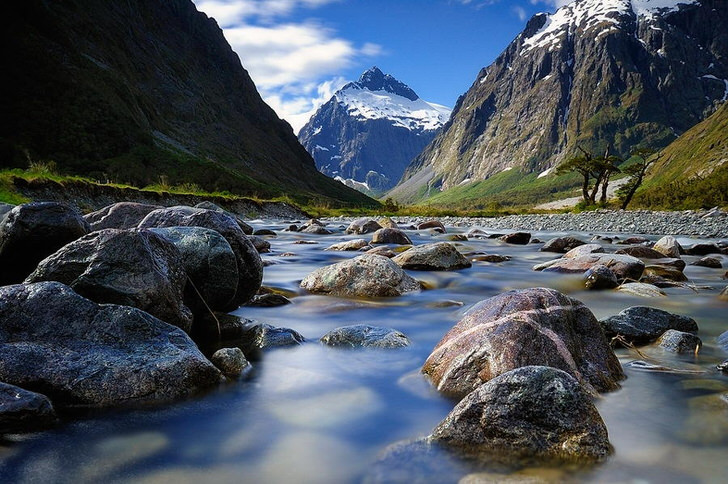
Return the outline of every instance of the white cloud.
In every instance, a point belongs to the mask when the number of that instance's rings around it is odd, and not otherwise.
[[[527,19],[527,13],[525,9],[523,7],[519,6],[515,6],[511,9],[516,15],[519,19],[519,20],[523,22]]]
[[[549,5],[557,9],[568,4],[573,2],[575,0],[530,0],[531,4],[536,5],[540,4],[544,4]]]
[[[297,133],[316,111],[319,107],[330,99],[336,91],[345,85],[348,81],[342,77],[336,77],[317,84],[313,83],[299,86],[269,93],[262,91],[263,99],[278,113],[288,113],[285,118]]]

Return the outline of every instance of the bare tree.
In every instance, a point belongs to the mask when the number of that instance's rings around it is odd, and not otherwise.
[[[637,148],[632,151],[632,156],[638,158],[637,162],[628,166],[624,170],[630,177],[626,184],[619,188],[618,193],[622,199],[621,209],[626,209],[637,190],[641,185],[649,167],[657,161],[663,155],[650,148]]]

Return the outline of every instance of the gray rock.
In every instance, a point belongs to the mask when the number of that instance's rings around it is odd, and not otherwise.
[[[409,339],[401,332],[390,328],[378,327],[362,324],[358,324],[336,328],[324,335],[320,340],[325,345],[337,347],[360,347],[383,348],[399,348],[409,346]]]
[[[253,228],[248,224],[239,216],[233,213],[228,211],[213,203],[208,201],[203,202],[199,203],[194,207],[213,211],[225,214],[234,219],[243,232],[247,235],[253,235]]]
[[[604,253],[605,251],[601,245],[597,244],[583,244],[572,249],[568,251],[564,254],[563,258],[568,259],[573,259],[588,255]]]
[[[685,252],[690,255],[704,256],[711,254],[722,254],[720,247],[713,243],[698,243],[686,249]]]
[[[619,281],[632,280],[639,280],[644,270],[645,264],[639,259],[627,255],[613,254],[603,254],[596,253],[574,258],[564,258],[553,261],[541,270],[545,272],[550,272],[583,274],[595,266],[600,265],[605,266],[613,272]],[[578,250],[587,245],[573,249]]]
[[[649,247],[639,246],[632,247],[628,247],[620,249],[615,252],[618,254],[625,254],[629,255],[633,257],[644,259],[661,259],[666,256],[662,253]]]
[[[21,282],[34,270],[40,261],[65,245],[87,234],[90,230],[89,225],[80,214],[69,207],[55,202],[39,202],[19,205],[7,213],[0,223],[0,282],[0,286]]]
[[[2,220],[6,214],[10,212],[14,207],[14,205],[8,204],[6,203],[0,202],[0,221],[3,221]]]
[[[199,227],[167,227],[150,229],[151,231],[160,235],[174,244],[182,255],[182,260],[186,273],[189,278],[185,287],[185,304],[197,315],[211,309],[215,311],[223,311],[231,305],[236,293],[239,279],[235,255],[226,239],[216,231]]]
[[[240,377],[246,369],[249,369],[249,363],[246,359],[243,352],[240,348],[234,347],[236,348],[223,348],[216,351],[212,356],[210,360],[226,377],[234,379]]]
[[[438,220],[430,220],[424,222],[417,225],[417,230],[435,229],[441,233],[446,233],[446,229],[444,225]]]
[[[56,414],[50,401],[45,395],[25,390],[16,386],[0,382],[0,435],[11,433],[22,433],[43,430],[52,426],[56,420]]]
[[[131,202],[119,202],[90,213],[83,217],[90,225],[90,230],[95,231],[109,228],[120,229],[127,229],[136,228],[141,221],[151,212],[162,207],[153,205]]]
[[[206,209],[177,206],[153,211],[139,224],[139,228],[158,228],[180,226],[195,226],[207,228],[217,231],[227,240],[236,256],[239,280],[235,296],[227,310],[233,310],[251,299],[257,292],[261,285],[263,274],[263,266],[262,261],[252,242],[245,235],[236,220],[224,213]]]
[[[666,293],[656,286],[652,284],[641,282],[637,283],[633,282],[631,283],[626,283],[621,285],[616,289],[620,292],[627,293],[636,296],[650,298],[661,297],[665,297]]]
[[[366,254],[375,255],[380,255],[385,257],[392,258],[398,255],[387,246],[378,246],[369,249],[363,248]]]
[[[354,297],[394,297],[420,290],[420,283],[404,272],[398,265],[388,258],[380,255],[365,254],[355,258],[318,269],[304,278],[299,286],[315,294],[326,294],[335,296]]]
[[[474,262],[475,261],[487,262],[492,263],[500,263],[510,261],[512,257],[503,255],[493,254],[483,254],[481,255],[477,255],[473,257]]]
[[[720,258],[706,256],[690,264],[696,266],[719,269],[722,268],[722,262]]]
[[[55,281],[0,287],[0,380],[21,387],[42,389],[56,407],[81,406],[111,406],[136,402],[167,401],[180,398],[217,384],[220,380],[220,373],[199,351],[196,346],[181,329],[165,323],[141,310],[125,306],[97,304],[76,294],[68,287]]]
[[[316,224],[311,224],[301,229],[300,232],[303,233],[313,234],[320,235],[327,235],[332,233],[331,231],[320,225]]]
[[[262,294],[254,296],[246,305],[252,307],[276,307],[291,304],[291,300],[280,294],[270,293],[268,294]]]
[[[271,245],[269,241],[259,236],[255,235],[248,235],[247,238],[251,243],[255,249],[259,253],[266,253],[270,252]]]
[[[385,228],[375,231],[372,237],[371,244],[388,244],[407,245],[411,245],[412,243],[409,237],[400,229],[388,228]]]
[[[515,232],[499,237],[499,239],[509,244],[524,245],[528,244],[531,238],[531,234],[524,232]]]
[[[585,244],[585,242],[574,237],[566,236],[568,237],[559,237],[553,238],[546,242],[540,249],[540,251],[547,252],[565,253],[575,248]]]
[[[432,271],[443,271],[463,269],[471,267],[471,262],[462,255],[452,244],[445,242],[434,243],[415,246],[398,255],[391,260],[404,269]]]
[[[663,254],[667,257],[672,258],[680,258],[680,256],[684,251],[682,247],[673,236],[664,236],[656,242],[652,248],[657,251]]]
[[[542,365],[562,369],[573,375],[590,391],[607,391],[617,389],[623,376],[621,367],[591,311],[580,302],[552,289],[532,288],[506,292],[482,301],[471,308],[465,315],[441,340],[427,359],[422,370],[428,376],[439,391],[449,396],[460,398],[490,379],[519,367],[531,365]]]
[[[656,278],[670,281],[683,282],[688,280],[687,276],[683,272],[683,271],[675,267],[655,264],[656,265],[647,265],[643,272],[643,278]]]
[[[373,232],[382,228],[382,226],[376,221],[372,219],[368,218],[360,218],[350,223],[348,227],[345,231],[345,233],[350,234],[356,234],[361,235]]]
[[[368,246],[368,242],[364,239],[355,239],[346,241],[334,244],[325,249],[329,251],[356,251]]]
[[[588,269],[584,274],[584,283],[586,288],[594,290],[608,289],[612,289],[618,286],[617,276],[607,267],[603,265],[596,265]]]
[[[377,220],[377,222],[381,228],[399,228],[398,224],[391,218],[389,217],[382,217]]]
[[[669,329],[693,333],[698,332],[698,325],[692,318],[672,313],[655,308],[643,306],[637,306],[628,308],[613,316],[599,322],[607,337],[612,338],[618,335],[625,339],[628,343],[640,345],[652,342]]]
[[[558,369],[542,366],[525,366],[505,373],[484,384],[465,397],[433,431],[432,440],[441,445],[463,451],[468,455],[480,453],[493,453],[510,455],[517,459],[529,457],[546,460],[594,462],[603,460],[612,453],[606,426],[591,400],[591,396],[585,392],[577,380],[567,373]]]
[[[661,335],[655,343],[666,350],[677,353],[696,353],[702,346],[702,340],[697,336],[690,333],[670,329]]]
[[[192,313],[184,303],[183,293],[187,280],[187,276],[180,251],[167,239],[148,230],[103,229],[89,234],[68,244],[41,262],[33,273],[27,278],[26,282],[57,281],[69,286],[79,294],[98,303],[110,303],[134,307],[143,310],[164,321],[189,332],[192,325]]]

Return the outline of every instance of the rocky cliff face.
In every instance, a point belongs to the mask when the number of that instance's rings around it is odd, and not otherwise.
[[[57,2],[30,0],[4,5],[1,40],[4,93],[0,102],[0,166],[24,166],[27,158],[54,160],[63,171],[143,185],[157,181],[162,174],[172,183],[194,183],[203,188],[272,195],[288,193],[306,198],[318,197],[356,203],[371,203],[368,199],[318,174],[312,160],[289,127],[261,99],[253,83],[215,21],[197,10],[190,0],[67,1]]]
[[[661,148],[713,112],[728,96],[728,2],[715,0],[577,0],[551,15],[539,14],[531,19],[524,30],[489,67],[482,69],[473,85],[458,101],[451,119],[432,143],[408,167],[400,184],[391,194],[401,200],[415,200],[422,192],[444,190],[468,182],[480,181],[508,169],[516,168],[524,172],[543,173],[576,152],[578,146],[600,153],[609,145],[614,152],[625,154],[637,144]]]
[[[407,85],[375,67],[363,73],[358,82],[349,83],[337,92],[331,99],[320,108],[299,133],[299,139],[316,161],[316,165],[321,172],[353,187],[368,193],[379,194],[396,185],[409,162],[434,138],[436,132],[448,119],[451,110],[423,100]]]

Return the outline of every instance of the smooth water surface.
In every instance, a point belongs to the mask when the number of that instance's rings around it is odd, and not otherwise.
[[[301,346],[271,350],[255,363],[251,378],[227,384],[193,399],[162,407],[101,411],[66,421],[50,432],[10,438],[0,445],[0,482],[84,483],[89,482],[207,483],[248,482],[342,483],[366,480],[375,461],[390,444],[425,437],[456,404],[434,392],[418,371],[434,346],[472,304],[506,290],[540,286],[552,287],[583,301],[600,320],[632,305],[649,305],[696,318],[704,345],[699,355],[676,356],[645,347],[640,354],[623,348],[617,351],[628,377],[621,390],[605,395],[596,403],[607,425],[615,453],[606,463],[587,469],[511,469],[511,473],[557,481],[634,482],[728,482],[728,377],[714,369],[728,355],[717,346],[717,336],[728,329],[728,303],[719,300],[717,294],[726,284],[723,270],[687,266],[685,272],[693,285],[712,288],[667,288],[668,297],[647,300],[610,291],[586,292],[576,277],[532,271],[535,264],[556,258],[557,254],[537,252],[540,245],[517,246],[490,239],[458,242],[459,251],[509,255],[513,260],[497,264],[476,261],[472,268],[453,272],[408,272],[432,289],[398,298],[369,300],[307,295],[298,286],[301,279],[316,268],[360,254],[322,250],[340,240],[364,237],[343,235],[345,225],[331,224],[337,233],[325,236],[285,232],[288,223],[253,222],[253,226],[275,229],[279,235],[270,239],[273,252],[262,257],[275,263],[265,268],[264,285],[290,296],[294,304],[272,308],[240,308],[235,314],[299,331],[309,340]],[[321,346],[316,340],[334,327],[360,323],[396,328],[410,337],[411,347],[397,350],[343,350]],[[416,244],[444,240],[451,234],[465,232],[465,228],[448,227],[448,235],[439,235],[426,231],[406,231]],[[630,367],[629,361],[644,359],[682,372],[648,372]],[[432,476],[432,480],[458,482],[463,473]],[[491,479],[504,469],[469,469]],[[532,233],[543,241],[564,233]],[[571,233],[588,241],[592,234]],[[314,241],[318,244],[294,244],[299,240]],[[696,241],[680,239],[687,246]],[[698,258],[685,256],[688,263]]]

